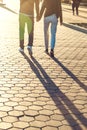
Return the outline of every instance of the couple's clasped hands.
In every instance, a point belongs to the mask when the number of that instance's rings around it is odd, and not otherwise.
[[[40,21],[41,17],[38,15],[37,17],[36,15],[36,20],[37,22]]]

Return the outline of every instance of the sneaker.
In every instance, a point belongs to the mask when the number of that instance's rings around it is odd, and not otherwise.
[[[53,57],[54,57],[54,51],[50,51],[50,56]]]
[[[32,53],[33,55],[32,50],[32,46],[27,46],[28,51],[30,56],[32,57]]]
[[[20,48],[19,49],[20,52],[24,52],[24,49]]]

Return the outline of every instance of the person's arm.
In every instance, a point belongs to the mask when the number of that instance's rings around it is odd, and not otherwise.
[[[35,4],[36,14],[36,19],[38,19],[39,15],[39,0],[35,0]]]
[[[58,0],[58,4],[59,12],[60,24],[61,26],[63,22],[62,10],[61,1],[61,0]]]
[[[40,12],[39,19],[41,19],[44,11],[45,9],[45,1],[43,1]]]
[[[42,17],[43,13],[45,9],[45,1],[43,1],[40,11],[39,16],[37,19],[38,22]]]
[[[63,21],[62,11],[61,0],[60,2],[60,25],[62,25]]]

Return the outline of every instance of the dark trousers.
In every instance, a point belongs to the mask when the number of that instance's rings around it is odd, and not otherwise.
[[[78,16],[78,12],[79,4],[77,4],[73,3],[72,6],[73,16],[76,9],[76,13]]]
[[[34,18],[33,17],[29,17],[28,15],[20,13],[19,16],[19,38],[20,46],[23,50],[24,48],[24,39],[25,27],[26,23],[27,25],[28,39],[28,45],[31,46],[33,45],[33,39],[34,25]]]

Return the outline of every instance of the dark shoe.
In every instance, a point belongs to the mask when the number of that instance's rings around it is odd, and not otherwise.
[[[50,56],[53,57],[54,57],[54,51],[50,51]]]

